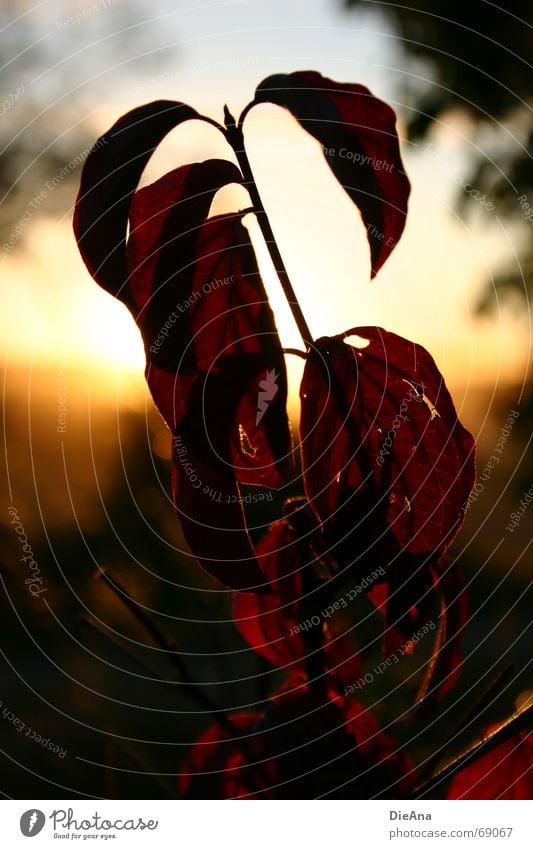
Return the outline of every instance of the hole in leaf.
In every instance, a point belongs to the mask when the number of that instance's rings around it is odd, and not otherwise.
[[[370,340],[364,338],[355,334],[350,335],[345,337],[343,341],[347,344],[357,349],[365,348],[370,344]]]

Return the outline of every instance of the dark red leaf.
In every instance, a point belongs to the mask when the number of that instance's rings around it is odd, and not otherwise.
[[[258,757],[258,746],[251,733],[261,720],[261,714],[244,712],[232,715],[231,724],[236,731],[232,736],[226,725],[214,725],[207,729],[191,748],[180,775],[179,788],[181,798],[202,799],[225,799],[240,798],[248,794],[251,788],[267,789],[271,781],[263,782],[261,776],[266,771],[270,778],[267,765],[263,764],[260,768],[254,770],[254,765],[249,765],[252,756]],[[239,738],[242,731],[242,742]]]
[[[419,559],[442,555],[459,529],[475,475],[473,439],[458,421],[449,392],[431,356],[423,347],[379,328],[357,328],[337,337],[319,340],[308,357],[301,386],[302,411],[301,420],[302,454],[307,497],[324,527],[325,537],[342,563],[377,561],[388,564],[398,555]],[[369,340],[368,346],[357,349],[343,340],[352,334]]]
[[[379,564],[386,569],[386,582],[379,598],[385,613],[385,656],[395,653],[429,618],[437,589],[442,593],[441,637],[446,634],[437,665],[428,674],[424,688],[442,697],[456,678],[460,667],[459,640],[465,620],[466,593],[457,593],[459,578],[455,569],[442,572],[436,562],[447,548],[462,524],[465,506],[475,478],[474,441],[458,420],[445,383],[430,355],[420,346],[383,329],[357,328],[335,338],[319,340],[308,357],[301,386],[302,407],[301,426],[303,470],[307,496],[321,524],[326,544],[342,566],[361,576]],[[343,340],[352,335],[368,340],[368,346],[357,348]]]
[[[464,630],[469,618],[469,600],[462,575],[457,565],[445,558],[430,563],[413,560],[409,562],[399,555],[389,569],[387,581],[371,590],[368,596],[385,617],[383,656],[388,657],[406,647],[414,635],[428,624],[437,599],[440,608],[438,623],[435,632],[431,659],[415,701],[423,704],[423,711],[429,711],[436,701],[444,697],[454,686],[462,668],[461,642]],[[418,639],[412,642],[412,651],[418,644]]]
[[[286,375],[284,361],[272,313],[265,294],[248,234],[236,213],[206,218],[216,189],[239,178],[236,167],[223,161],[214,160],[174,170],[135,195],[131,206],[128,248],[129,280],[147,356],[147,380],[156,403],[174,435],[173,474],[175,502],[190,549],[208,572],[234,589],[259,589],[265,583],[247,533],[238,482],[279,488],[290,466],[290,436],[286,411]]]
[[[254,593],[239,593],[234,595],[233,616],[236,626],[243,637],[255,651],[271,663],[283,667],[304,663],[305,648],[301,633],[294,632],[300,621],[299,607],[302,593],[301,562],[300,546],[287,521],[283,520],[272,525],[267,534],[256,547],[256,555],[263,573],[269,582],[273,592],[267,596]]]
[[[395,742],[382,732],[372,716],[362,705],[340,696],[334,688],[326,696],[305,685],[295,690],[283,692],[273,699],[267,710],[262,724],[264,745],[276,770],[277,784],[274,789],[274,798],[291,799],[310,799],[324,796],[330,799],[393,798],[397,796],[412,765],[397,749]]]
[[[243,743],[248,751],[248,771],[242,741],[228,741],[227,731],[219,726],[209,729],[194,746],[184,768],[184,773],[195,773],[191,778],[182,779],[181,790],[189,798],[216,798],[254,797],[271,799],[358,798],[395,798],[408,781],[412,766],[406,757],[397,751],[396,743],[382,732],[369,712],[353,701],[344,700],[332,690],[326,698],[304,685],[292,691],[284,690],[272,699],[259,722],[254,714],[250,719],[237,717],[241,729],[249,731]]]
[[[422,626],[428,623],[434,600],[434,587],[428,562],[421,558],[399,555],[388,568],[386,613],[385,617],[383,650],[386,658],[401,649],[405,650],[405,646]]]
[[[432,564],[431,571],[436,590],[440,596],[440,619],[431,662],[417,697],[417,701],[425,700],[425,710],[428,710],[435,700],[442,698],[452,689],[458,678],[462,668],[463,661],[460,649],[464,630],[469,618],[470,613],[468,596],[460,570],[446,559]]]
[[[195,422],[202,428],[202,409],[194,402],[188,406],[189,412],[180,431],[176,431],[173,438],[172,465],[173,498],[187,543],[200,564],[208,573],[230,588],[240,590],[253,590],[260,593],[269,589],[255,557],[253,548],[247,532],[243,508],[243,501],[234,475],[220,458],[202,430],[194,431]],[[224,394],[220,386],[206,380],[206,391],[214,399],[223,400]],[[218,436],[225,437],[221,426]]]
[[[179,102],[162,100],[153,102],[134,109],[121,117],[94,145],[84,165],[74,216],[74,230],[80,252],[91,275],[103,288],[132,307],[132,301],[128,286],[126,255],[127,222],[131,200],[146,165],[154,150],[169,131],[187,120],[196,119],[212,122],[187,105]]]
[[[447,795],[449,799],[474,800],[531,800],[533,796],[533,734],[520,732],[513,737],[503,742],[494,749],[463,768],[454,776]]]
[[[262,570],[272,589],[272,594],[236,593],[234,597],[233,616],[236,626],[243,637],[255,651],[271,663],[288,671],[294,676],[304,675],[306,650],[305,635],[308,631],[301,628],[308,619],[301,602],[305,601],[302,585],[302,570],[312,568],[314,557],[310,553],[307,561],[303,561],[302,552],[306,547],[301,545],[289,523],[284,519],[272,525],[267,534],[256,547],[256,555]],[[329,678],[344,686],[352,683],[358,678],[361,668],[358,655],[350,639],[335,619],[330,619],[331,612],[327,611],[327,616],[319,615],[319,623],[313,622],[312,627],[320,630],[324,640],[324,661],[326,672]]]
[[[193,292],[196,263],[200,260],[206,262],[199,241],[216,192],[227,184],[243,182],[240,170],[227,160],[211,159],[203,162],[182,166],[166,174],[155,182],[137,191],[132,198],[129,209],[130,235],[127,244],[127,263],[129,280],[137,311],[135,316],[147,337],[158,334],[162,327],[161,320],[172,316],[172,309],[177,310],[177,318],[184,316],[176,358],[176,340],[169,342],[159,337],[156,352],[158,365],[164,366],[167,361],[170,371],[183,356],[190,341],[187,297],[193,296],[192,305],[203,293],[200,285],[200,292]],[[218,257],[208,257],[211,272]],[[206,282],[211,286],[212,280],[208,278]],[[189,333],[183,327],[184,322]]]
[[[338,83],[313,71],[271,75],[258,86],[255,96],[255,102],[271,102],[287,108],[306,130],[321,143],[326,160],[339,181],[361,212],[370,244],[373,278],[401,237],[405,224],[410,185],[401,160],[394,112],[387,104],[374,97],[365,86],[352,83]]]
[[[147,358],[156,368],[183,375],[212,373],[220,378],[231,365],[234,371],[223,389],[231,417],[238,417],[238,427],[231,429],[233,465],[240,483],[277,487],[286,471],[291,467],[289,454],[291,445],[286,410],[286,370],[273,315],[263,288],[249,236],[238,215],[222,215],[205,220],[215,190],[225,183],[236,180],[236,167],[223,161],[211,161],[178,169],[135,195],[131,211],[131,233],[128,245],[131,287],[140,311],[138,319],[145,342]],[[160,408],[170,427],[178,426],[175,412],[168,404]]]
[[[385,798],[399,798],[415,780],[415,768],[406,752],[399,750],[396,741],[380,729],[378,724],[371,712],[362,705],[349,699],[341,699],[342,709],[347,722],[346,730],[354,735],[360,752],[370,770],[378,770],[382,773],[381,782],[388,781],[385,791],[379,794]],[[375,794],[371,792],[363,798],[372,798]],[[372,778],[372,771],[363,779]]]

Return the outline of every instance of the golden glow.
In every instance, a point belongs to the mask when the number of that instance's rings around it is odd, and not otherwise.
[[[453,221],[449,206],[449,179],[435,172],[435,164],[421,156],[407,162],[413,187],[407,227],[401,242],[377,278],[370,284],[370,262],[365,230],[357,210],[333,178],[317,144],[282,110],[262,105],[248,117],[245,128],[252,166],[290,277],[315,338],[366,325],[380,325],[423,344],[431,351],[449,383],[457,386],[511,379],[525,366],[525,334],[507,314],[501,312],[494,321],[481,322],[473,316],[473,303],[487,276],[510,250],[503,234]],[[109,371],[117,369],[137,387],[145,364],[141,337],[127,309],[92,282],[79,256],[68,217],[61,222],[43,218],[29,223],[25,237],[26,251],[3,255],[4,308],[0,316],[0,334],[9,358],[89,362],[102,367],[103,384]],[[170,135],[151,167],[150,180],[182,162],[225,155],[223,139],[209,127],[209,139],[198,142],[205,129],[192,121],[188,131]],[[246,217],[284,347],[303,347],[254,216]],[[233,187],[221,192],[212,209],[216,213],[249,205],[244,189]],[[290,357],[294,387],[302,364]],[[291,407],[296,406],[297,392],[292,390]]]

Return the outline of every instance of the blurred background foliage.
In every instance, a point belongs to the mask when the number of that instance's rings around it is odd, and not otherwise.
[[[400,95],[404,101],[409,134],[412,139],[429,138],[435,124],[446,122],[449,112],[461,110],[472,124],[471,135],[476,151],[468,178],[471,185],[497,203],[498,215],[515,222],[522,232],[523,244],[519,270],[513,267],[504,270],[484,292],[478,303],[480,310],[492,309],[498,304],[497,295],[519,296],[522,306],[529,301],[533,287],[533,220],[527,221],[518,197],[525,195],[533,208],[533,9],[528,0],[513,0],[505,5],[476,0],[467,3],[459,0],[413,0],[406,5],[374,0],[347,0],[347,6],[355,11],[370,8],[376,16],[386,19],[401,47],[403,61],[412,72],[401,77]],[[461,212],[468,213],[475,209],[467,193],[458,190],[456,201]]]

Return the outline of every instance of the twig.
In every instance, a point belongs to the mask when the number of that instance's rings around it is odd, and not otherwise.
[[[244,178],[245,186],[249,193],[257,219],[285,295],[291,310],[299,332],[306,347],[310,346],[313,338],[291,282],[273,232],[255,181],[244,145],[242,126],[247,110],[242,113],[238,126],[226,105],[224,111],[226,130],[226,137],[235,153]]]
[[[496,729],[487,735],[441,769],[426,783],[414,787],[410,795],[415,798],[420,798],[436,789],[438,785],[447,780],[455,773],[468,764],[487,754],[495,748],[515,735],[518,731],[522,730],[533,722],[533,705],[517,711]]]
[[[177,649],[168,642],[160,630],[146,614],[128,595],[118,581],[110,576],[105,570],[101,569],[98,573],[125,606],[150,635],[154,641],[172,663],[180,675],[180,684],[192,685],[192,696],[211,716],[215,723],[219,724],[240,747],[247,761],[247,765],[250,782],[256,791],[262,791],[268,788],[270,780],[263,770],[260,764],[254,764],[254,768],[257,775],[264,783],[264,787],[260,786],[255,779],[251,766],[254,760],[254,755],[240,736],[240,731],[233,723],[227,713],[214,702],[200,687],[189,674]]]
[[[483,713],[496,697],[500,694],[502,690],[514,673],[514,666],[508,665],[502,670],[483,693],[473,706],[461,720],[452,733],[448,741],[437,749],[430,758],[425,767],[418,776],[418,785],[422,784],[434,771],[438,765],[450,742],[460,734],[475,720],[481,717]]]

